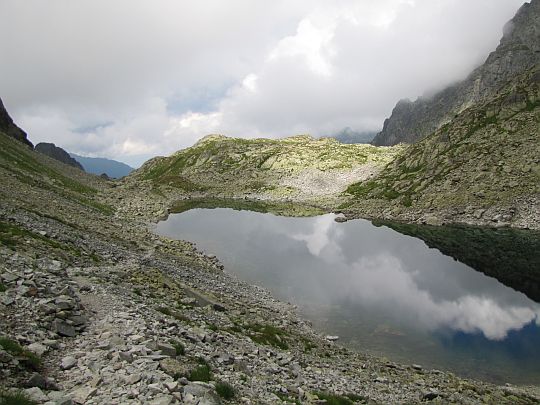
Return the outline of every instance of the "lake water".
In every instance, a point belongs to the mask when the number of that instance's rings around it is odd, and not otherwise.
[[[479,378],[499,383],[507,382],[536,384],[540,383],[540,306],[538,302],[539,242],[538,234],[528,233],[507,234],[501,231],[454,229],[447,233],[445,228],[393,226],[403,232],[420,236],[427,241],[397,232],[387,226],[375,226],[367,220],[355,220],[344,223],[336,223],[334,214],[297,218],[226,208],[195,209],[172,215],[157,226],[157,233],[173,238],[193,241],[202,250],[219,258],[227,271],[250,283],[265,287],[280,299],[297,305],[301,314],[312,322],[316,329],[326,334],[339,335],[342,344],[398,362],[420,364],[425,367],[449,370],[462,376]],[[457,256],[460,261],[428,247],[426,243]],[[488,274],[496,276],[514,289],[468,266],[465,262]]]

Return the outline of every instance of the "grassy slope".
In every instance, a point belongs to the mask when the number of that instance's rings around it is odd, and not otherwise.
[[[204,138],[192,147],[177,152],[169,157],[152,159],[130,177],[140,180],[147,180],[158,186],[165,186],[189,192],[194,191],[209,191],[228,192],[232,194],[253,193],[267,193],[274,196],[293,195],[301,188],[317,188],[321,194],[325,192],[324,186],[340,176],[367,167],[375,171],[389,161],[401,148],[377,148],[370,145],[344,145],[332,139],[317,139],[307,136],[299,136],[277,140],[265,139],[256,139],[250,140],[213,135]],[[318,188],[316,181],[321,182]],[[311,181],[313,184],[305,185]]]
[[[99,178],[82,173],[78,170],[74,170],[63,164],[34,151],[28,147],[0,132],[0,169],[5,185],[0,192],[3,198],[7,199],[14,198],[8,185],[13,179],[29,186],[27,191],[31,194],[43,193],[43,195],[52,194],[78,205],[81,205],[87,209],[109,216],[113,211],[112,207],[99,202],[96,197],[99,190],[105,184]],[[31,199],[24,199],[20,201],[21,205],[35,206],[39,201],[39,196],[37,200]]]
[[[421,141],[406,148],[377,178],[350,186],[347,191],[359,201],[367,199],[379,199],[393,202],[406,207],[440,208],[462,206],[488,207],[495,204],[512,204],[517,197],[536,195],[540,192],[540,167],[538,158],[540,154],[539,129],[540,123],[540,72],[537,68],[509,83],[502,91],[489,101],[479,106],[474,106],[463,112],[452,121]]]
[[[101,195],[109,188],[108,183],[96,176],[90,175],[34,151],[27,146],[0,132],[0,245],[22,252],[28,247],[29,251],[38,251],[45,257],[54,257],[72,261],[88,260],[92,261],[98,260],[92,250],[75,241],[72,234],[88,231],[96,232],[104,236],[113,234],[112,217],[115,208],[105,202]],[[63,234],[54,236],[42,234],[42,230],[47,228],[49,223],[59,223],[67,228]]]

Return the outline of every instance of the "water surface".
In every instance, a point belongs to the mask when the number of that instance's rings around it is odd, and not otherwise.
[[[399,233],[386,226],[375,226],[366,219],[337,223],[333,214],[304,218],[291,218],[256,212],[219,208],[215,209],[195,209],[172,215],[156,227],[159,234],[195,242],[199,248],[218,257],[228,271],[251,283],[265,287],[278,298],[298,305],[299,311],[324,333],[340,336],[341,342],[351,347],[406,363],[419,363],[426,367],[451,370],[461,375],[485,379],[495,382],[536,383],[540,382],[540,305],[524,294],[485,274],[506,275],[509,271],[500,261],[482,249],[483,234],[474,233],[475,244],[470,243],[464,231],[452,231],[452,239],[441,242],[440,234],[426,241],[429,245],[444,246],[455,253],[466,249],[459,246],[469,246],[463,261],[481,267],[482,273],[428,246],[420,239]],[[520,274],[534,266],[538,259],[538,240],[535,236],[520,254],[521,265],[530,267],[524,270],[518,268],[511,274]],[[510,282],[514,288],[524,285],[522,291],[533,297],[538,290],[534,273],[526,273],[534,275],[523,281]],[[513,238],[507,238],[505,244],[495,246],[499,254],[511,257]],[[474,245],[484,265],[476,264],[470,245]],[[488,242],[493,249],[492,234]]]

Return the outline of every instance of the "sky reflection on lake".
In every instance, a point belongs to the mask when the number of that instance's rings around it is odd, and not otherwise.
[[[278,298],[297,304],[300,311],[324,332],[340,335],[345,343],[401,361],[422,362],[429,366],[454,369],[461,374],[479,376],[497,381],[535,382],[540,376],[540,305],[518,292],[427,246],[422,240],[400,234],[386,227],[376,227],[364,220],[336,223],[334,214],[305,218],[290,218],[233,209],[196,209],[171,216],[156,227],[159,234],[195,242],[200,249],[217,255],[229,271],[250,282],[267,288]],[[481,366],[475,363],[475,355],[483,358]]]

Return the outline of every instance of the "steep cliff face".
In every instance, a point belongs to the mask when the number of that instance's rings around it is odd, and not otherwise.
[[[412,143],[428,135],[453,119],[457,114],[478,103],[486,100],[494,94],[512,78],[540,63],[540,0],[533,0],[521,7],[512,20],[507,23],[503,31],[503,36],[497,49],[489,55],[484,64],[475,70],[463,81],[447,88],[429,98],[421,97],[415,101],[403,100],[399,101],[393,110],[390,118],[386,119],[382,130],[373,141],[373,145],[394,145],[401,142]]]
[[[27,139],[27,134],[14,123],[12,119],[9,115],[4,106],[0,98],[0,131],[13,138],[33,148],[33,144]]]
[[[38,143],[35,148],[35,150],[52,158],[63,163],[80,169],[84,171],[84,169],[80,163],[69,155],[65,150],[57,146],[52,143]]]

